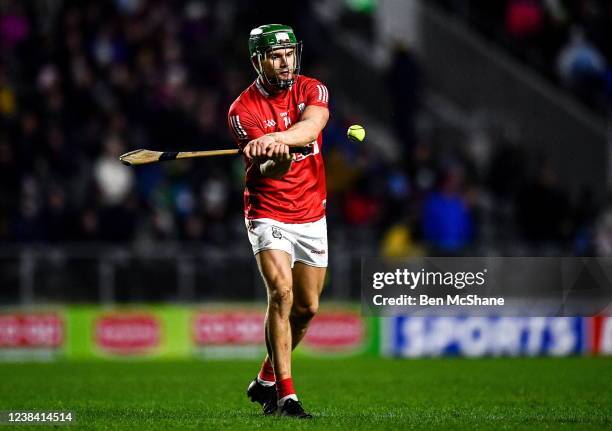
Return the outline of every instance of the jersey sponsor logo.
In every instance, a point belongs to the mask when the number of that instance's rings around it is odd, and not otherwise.
[[[328,96],[329,98],[327,87],[321,84],[317,84],[318,94],[318,101],[321,102],[327,103],[328,101]]]
[[[267,128],[275,127],[276,126],[276,122],[272,119],[268,119],[264,121],[264,126]]]
[[[305,155],[301,154],[296,154],[294,160],[294,162],[298,162],[303,160],[307,157],[313,156],[320,153],[317,141],[314,141],[310,144],[313,148],[311,153]]]
[[[230,116],[230,121],[234,132],[239,139],[246,139],[249,137],[248,136],[241,124],[239,115],[232,115],[234,116]]]
[[[95,326],[95,338],[96,344],[104,350],[117,354],[132,354],[143,353],[151,349],[159,346],[161,338],[161,326],[156,316],[149,314],[115,314],[117,315],[103,316],[97,320]]]

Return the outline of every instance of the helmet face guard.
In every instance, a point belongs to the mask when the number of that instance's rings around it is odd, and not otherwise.
[[[253,55],[252,60],[253,65],[257,73],[264,83],[280,90],[284,90],[290,88],[293,84],[297,75],[299,75],[301,60],[302,42],[291,44],[286,44],[274,46],[263,52],[258,52]],[[288,50],[293,50],[293,64],[288,66],[286,69],[275,69],[273,75],[269,76],[265,71],[262,62],[267,59],[272,52],[277,52],[284,49],[283,53],[285,56]],[[278,73],[286,71],[290,73],[291,78],[285,79],[278,78]]]
[[[293,85],[295,78],[299,73],[301,61],[302,43],[297,41],[292,28],[288,26],[279,24],[267,24],[256,28],[251,31],[249,39],[249,51],[252,63],[257,73],[262,81],[272,87],[281,90],[289,88]],[[293,65],[286,70],[276,69],[272,76],[268,76],[263,66],[263,61],[267,60],[269,55],[273,52],[285,49],[284,56],[289,49],[293,49]],[[278,77],[278,73],[290,72],[291,79],[282,79]]]

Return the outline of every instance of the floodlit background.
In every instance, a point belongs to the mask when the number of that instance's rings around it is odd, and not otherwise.
[[[228,357],[262,354],[261,314],[266,296],[247,241],[242,211],[243,161],[238,157],[172,162],[137,168],[121,166],[117,156],[132,149],[182,150],[234,148],[226,123],[227,107],[256,76],[248,59],[247,40],[251,27],[276,22],[291,24],[304,44],[303,73],[318,78],[330,88],[331,118],[325,131],[323,151],[327,168],[330,265],[323,302],[338,308],[322,313],[305,344],[311,353],[389,353],[401,356],[449,354],[572,354],[612,348],[612,326],[605,319],[511,320],[500,325],[496,319],[455,322],[456,336],[440,330],[436,321],[362,319],[357,308],[361,257],[383,256],[606,256],[612,253],[612,213],[607,200],[611,184],[609,115],[612,102],[612,1],[515,0],[497,1],[457,0],[182,1],[156,0],[74,1],[51,0],[0,0],[0,306],[0,350],[10,357],[28,358],[43,350],[42,357],[143,356],[189,357],[193,352]],[[503,335],[510,327],[517,334],[548,334],[529,344],[520,335],[501,347],[467,344],[482,331]],[[364,124],[368,136],[362,145],[347,141],[345,133],[350,124]],[[409,335],[434,344],[413,351]]]

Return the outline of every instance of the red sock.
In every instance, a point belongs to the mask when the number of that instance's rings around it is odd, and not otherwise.
[[[293,382],[291,377],[284,379],[277,382],[277,386],[278,398],[280,400],[285,397],[289,395],[295,395],[296,393],[294,389]]]
[[[271,362],[269,358],[266,358],[263,363],[260,371],[258,377],[262,380],[270,382],[274,382],[275,378],[274,369]]]

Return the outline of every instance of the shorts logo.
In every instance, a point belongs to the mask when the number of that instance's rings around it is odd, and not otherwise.
[[[327,253],[326,252],[325,250],[311,250],[311,253],[319,255],[323,255]]]
[[[278,228],[273,226],[272,229],[272,236],[277,239],[282,239],[282,234]]]

